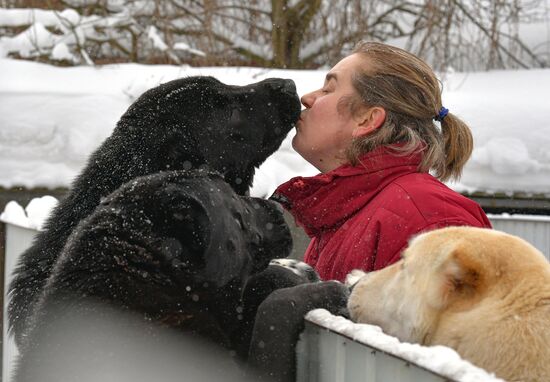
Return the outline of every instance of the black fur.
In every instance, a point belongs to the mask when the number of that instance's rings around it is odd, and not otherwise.
[[[156,338],[158,325],[178,329],[193,341],[208,339],[229,349],[247,349],[250,335],[242,335],[250,331],[259,301],[248,301],[245,310],[241,303],[244,286],[255,274],[263,274],[271,259],[289,254],[293,240],[280,210],[272,201],[236,195],[222,177],[211,172],[198,170],[187,172],[166,172],[134,179],[104,199],[94,212],[80,223],[73,232],[54,267],[27,332],[20,344],[21,358],[16,373],[16,382],[31,381],[38,376],[44,381],[69,380],[73,374],[86,373],[89,368],[87,357],[100,368],[110,361],[106,354],[113,353],[112,357],[123,357],[133,349],[121,350],[119,342],[134,341],[131,337]],[[142,320],[126,319],[122,322],[109,318],[136,312]],[[116,338],[120,339],[116,346],[110,342]]]
[[[8,311],[10,330],[14,333],[16,342],[20,344],[40,293],[69,236],[78,223],[89,215],[103,198],[131,179],[160,171],[188,169],[206,166],[223,174],[224,178],[238,194],[244,195],[251,184],[255,168],[277,149],[299,115],[300,103],[292,81],[273,79],[242,87],[226,85],[211,77],[191,77],[170,82],[145,92],[124,114],[111,135],[91,157],[87,165],[73,183],[71,190],[52,213],[45,226],[45,230],[37,236],[31,248],[22,254],[9,289],[10,299]]]
[[[274,291],[281,288],[287,288],[306,283],[310,283],[319,281],[318,275],[312,267],[300,261],[289,259],[276,259],[271,261],[268,267],[261,272],[253,275],[249,278],[244,289],[242,298],[243,316],[248,321],[243,324],[242,329],[239,333],[242,342],[236,342],[235,350],[238,356],[243,360],[248,360],[250,343],[252,338],[257,309],[264,300]],[[282,321],[286,318],[278,316]]]
[[[250,342],[248,362],[249,367],[256,372],[255,376],[256,380],[276,382],[292,382],[296,380],[296,345],[304,328],[304,317],[309,311],[320,308],[328,310],[333,314],[347,316],[347,301],[349,294],[349,289],[342,283],[335,281],[305,283],[285,288],[278,289],[269,294],[256,309],[257,313],[255,319],[252,338]]]

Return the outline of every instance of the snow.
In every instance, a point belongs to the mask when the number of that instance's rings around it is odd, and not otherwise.
[[[8,202],[0,216],[0,221],[22,227],[40,231],[41,230],[46,219],[53,208],[57,205],[58,201],[56,198],[47,195],[42,197],[32,199],[26,207],[24,208],[14,201]]]
[[[461,181],[451,186],[459,191],[512,192],[542,193],[548,195],[550,191],[550,123],[547,119],[550,115],[550,100],[546,87],[550,85],[550,70],[496,71],[481,73],[450,73],[444,81],[443,101],[446,106],[469,124],[473,131],[475,144],[473,155],[467,164]]]
[[[204,57],[207,55],[203,52],[192,48],[187,44],[183,42],[176,42],[178,43],[174,43],[173,48],[174,50],[178,50],[187,51],[193,54]]]
[[[39,22],[49,26],[56,26],[59,22],[59,13],[50,10],[36,9],[0,9],[0,25],[14,27],[28,25],[34,22]]]
[[[49,54],[51,59],[67,59],[65,57],[59,58],[56,54],[51,54],[50,50],[60,43],[75,45],[88,64],[93,64],[85,50],[81,48],[86,39],[104,40],[105,36],[99,29],[117,26],[121,27],[130,24],[128,9],[124,9],[110,17],[88,16],[80,16],[76,10],[70,8],[60,11],[24,8],[26,9],[8,9],[0,8],[0,27],[29,26],[24,31],[14,36],[0,36],[0,57],[5,57],[10,53],[17,53],[23,57],[35,57]],[[54,29],[57,33],[51,33],[47,28]],[[76,57],[71,56],[70,59],[74,61]]]
[[[42,23],[36,22],[32,28],[29,28],[20,34],[10,39],[2,38],[2,51],[5,53],[16,52],[20,52],[23,57],[30,57],[32,51],[40,51],[41,47],[47,48],[55,46],[56,36],[48,31]]]
[[[518,214],[501,213],[503,214],[487,214],[487,217],[491,220],[519,221],[542,222],[550,222],[550,216],[540,215]]]
[[[497,382],[502,380],[462,359],[453,349],[443,346],[436,346],[426,347],[418,344],[402,343],[396,338],[383,333],[380,327],[366,324],[358,324],[339,316],[335,316],[323,309],[316,309],[306,314],[306,319],[329,329],[387,353],[404,359],[452,380],[462,382]]]
[[[70,52],[69,48],[65,43],[61,42],[57,43],[56,43],[52,50],[51,55],[52,58],[56,60],[66,60],[76,62],[76,59],[74,55]]]
[[[296,82],[298,93],[302,95],[319,87],[323,82],[327,70],[275,70],[263,68],[213,67],[194,68],[185,66],[123,64],[94,67],[77,67],[61,68],[38,63],[0,58],[0,168],[0,187],[67,187],[85,164],[87,157],[111,132],[119,118],[131,103],[144,91],[159,84],[179,77],[197,75],[213,75],[227,84],[242,85],[271,77],[291,78]],[[546,90],[550,88],[550,69],[499,71],[477,73],[443,72],[444,105],[470,125],[475,139],[475,149],[460,181],[449,185],[457,191],[514,192],[550,194],[550,100]],[[255,196],[267,197],[280,184],[292,177],[313,175],[318,172],[291,149],[292,131],[278,152],[266,161],[257,172],[251,194]]]
[[[153,44],[156,48],[162,51],[167,51],[168,47],[159,34],[157,28],[154,26],[150,26],[147,33]]]

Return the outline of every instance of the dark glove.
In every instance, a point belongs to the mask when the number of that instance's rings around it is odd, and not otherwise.
[[[287,288],[306,283],[319,281],[319,276],[312,267],[300,261],[289,259],[274,259],[265,270],[249,278],[244,289],[242,297],[243,318],[241,328],[236,334],[232,341],[234,349],[241,360],[245,361],[248,355],[249,348],[257,310],[261,303],[274,291],[283,288]]]
[[[335,281],[308,283],[289,288],[279,289],[270,294],[261,304],[258,309],[251,342],[248,361],[250,366],[258,372],[262,380],[277,381],[294,381],[296,374],[295,348],[300,333],[304,328],[304,315],[312,309],[323,308],[334,314],[347,314],[346,305],[350,290],[343,284]]]

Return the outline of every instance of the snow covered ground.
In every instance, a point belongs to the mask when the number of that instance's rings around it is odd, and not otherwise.
[[[66,187],[84,165],[87,157],[111,132],[122,113],[144,91],[159,84],[182,76],[211,75],[226,83],[240,85],[258,81],[270,77],[292,78],[295,82],[300,95],[320,87],[327,71],[279,70],[256,68],[164,66],[160,65],[151,66],[132,64],[111,65],[100,67],[79,67],[61,68],[38,63],[0,58],[0,183],[1,187]],[[518,192],[550,194],[550,79],[550,69],[464,73],[450,72],[442,74],[444,91],[443,96],[444,105],[471,125],[475,141],[475,150],[460,182],[450,186],[459,191]],[[264,163],[256,175],[252,192],[254,196],[268,196],[277,185],[296,175],[313,175],[318,172],[291,149],[292,131],[279,151]]]

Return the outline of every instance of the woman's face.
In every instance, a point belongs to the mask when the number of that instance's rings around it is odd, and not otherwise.
[[[352,85],[352,76],[360,66],[365,64],[362,57],[357,54],[353,54],[339,61],[328,73],[322,88],[307,94],[300,99],[305,107],[296,126],[296,134],[292,142],[293,148],[305,159],[322,172],[331,171],[346,162],[345,151],[351,142],[353,132],[360,122],[352,116],[344,101],[338,106],[339,102],[343,97],[357,94]]]

